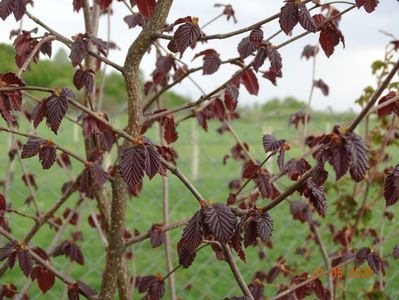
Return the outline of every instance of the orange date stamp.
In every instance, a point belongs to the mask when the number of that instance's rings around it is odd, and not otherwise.
[[[331,274],[332,278],[338,280],[342,280],[346,277],[349,279],[367,279],[372,277],[374,273],[372,269],[370,267],[352,268],[348,268],[346,271],[347,273],[345,274],[345,269],[340,267],[337,267],[328,272],[325,269],[321,268],[316,268],[312,270],[312,276],[317,277],[321,277],[324,275]]]

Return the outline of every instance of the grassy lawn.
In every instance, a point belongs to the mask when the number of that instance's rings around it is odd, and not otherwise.
[[[194,127],[199,132],[200,154],[199,177],[193,183],[205,197],[216,202],[225,202],[229,193],[228,182],[240,176],[241,164],[230,159],[223,166],[223,156],[228,154],[235,141],[229,133],[221,135],[215,131],[220,124],[216,122],[211,122],[207,134],[197,124],[187,121],[178,128],[180,138],[174,145],[179,155],[178,166],[190,179],[193,146],[191,133]],[[274,221],[273,250],[262,246],[248,248],[246,252],[246,263],[237,261],[247,282],[251,281],[255,272],[261,270],[267,272],[279,256],[284,256],[288,264],[296,268],[298,272],[311,272],[316,267],[323,267],[323,262],[315,243],[307,241],[308,225],[292,221],[287,202],[270,211]],[[200,251],[192,267],[186,270],[181,269],[176,274],[177,294],[185,299],[220,299],[227,296],[240,295],[240,292],[226,263],[218,261],[210,249],[206,248]],[[83,234],[84,240],[81,244],[86,264],[82,267],[74,262],[70,268],[64,256],[51,259],[54,266],[62,270],[70,269],[70,275],[85,282],[98,290],[100,286],[102,272],[104,264],[103,245],[97,231],[89,227],[87,220],[89,213],[96,211],[95,201],[87,199],[84,204],[78,227],[71,227],[65,232],[64,239],[69,239],[72,231],[80,230]],[[292,147],[286,159],[301,156],[302,129],[288,128],[288,116],[273,116],[263,117],[258,114],[234,122],[234,127],[242,139],[249,144],[251,154],[257,159],[263,160],[262,134],[268,132],[290,141]],[[153,223],[162,223],[162,193],[160,176],[156,176],[152,181],[146,180],[140,197],[129,199],[127,214],[127,225],[130,230],[136,229],[141,232],[147,231]],[[56,165],[50,170],[42,171],[37,157],[23,160],[28,170],[35,174],[38,187],[36,194],[41,209],[46,210],[59,198],[61,185],[69,179],[65,172]],[[147,275],[157,273],[165,274],[164,253],[163,246],[153,250],[148,240],[133,246],[134,260],[129,263],[129,268],[135,275]],[[191,215],[198,209],[197,202],[178,179],[170,175],[170,198],[171,220],[176,221]],[[39,126],[38,135],[50,138],[84,157],[83,141],[79,130],[65,120],[57,137],[43,125]],[[14,179],[8,198],[14,208],[23,212],[32,213],[33,209],[24,205],[24,201],[29,194],[28,188],[21,182],[21,168],[16,161]],[[352,119],[347,115],[336,115],[332,116],[315,114],[309,125],[309,133],[317,134],[330,130],[335,123],[345,124]],[[348,299],[362,299],[361,290],[371,288],[376,277],[369,279],[353,279],[348,282]],[[327,223],[332,223],[337,230],[343,227],[332,213],[328,213],[325,221],[315,216],[322,224],[320,228],[329,252],[337,251],[339,247],[329,239]],[[28,229],[32,226],[32,222],[19,216],[8,214],[14,236],[21,240]],[[64,285],[57,279],[56,287],[45,295],[41,294],[35,283],[29,291],[32,299],[60,299]],[[45,225],[30,243],[45,249],[49,246],[56,232]],[[13,282],[20,290],[26,281],[17,266],[0,278],[0,283]],[[7,168],[8,160],[4,155],[7,151],[7,136],[0,132],[0,177],[4,176]],[[396,276],[394,264],[387,271],[387,291],[394,298]],[[381,197],[375,206],[373,222],[379,230],[382,219],[383,201]],[[386,222],[384,232],[388,234],[397,228],[397,218]],[[297,247],[305,247],[312,250],[310,256],[295,254]],[[329,212],[333,210],[335,195],[332,188],[328,194]],[[73,207],[78,199],[74,194],[59,212],[58,217],[65,207]],[[181,234],[181,228],[171,232],[174,247]],[[277,291],[276,284],[266,286],[266,295],[271,296]],[[78,162],[73,162],[72,175],[77,176],[82,167]],[[289,179],[283,178],[277,183],[280,190],[290,184]],[[397,239],[391,239],[383,246],[387,251],[391,249]],[[157,142],[157,133],[154,129],[147,134]],[[259,261],[258,254],[260,250],[265,252],[266,258]],[[284,283],[285,279],[280,275],[275,283]],[[122,127],[123,119],[117,119],[115,125]],[[258,205],[263,205],[270,200],[260,199]],[[267,166],[277,172],[276,163]],[[354,187],[349,184],[344,187],[351,191]],[[291,199],[299,199],[300,195],[294,194]],[[371,245],[368,237],[363,245]],[[254,184],[250,185],[245,191],[249,192]],[[323,277],[323,284],[327,285],[327,278]],[[174,264],[177,264],[177,255],[174,255]],[[355,200],[360,206],[361,198]],[[112,153],[113,160],[116,153]],[[345,185],[344,178],[341,185]]]

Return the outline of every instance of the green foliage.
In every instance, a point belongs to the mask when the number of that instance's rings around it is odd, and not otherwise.
[[[262,106],[262,111],[266,112],[281,111],[292,111],[305,110],[307,105],[303,102],[299,100],[294,97],[288,96],[289,97],[285,97],[282,101],[280,98],[274,98],[270,100],[269,100],[264,104]]]

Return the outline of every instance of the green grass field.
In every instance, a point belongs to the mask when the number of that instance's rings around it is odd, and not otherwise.
[[[255,272],[261,270],[267,272],[279,256],[285,256],[288,264],[296,268],[297,272],[310,272],[317,267],[323,267],[323,261],[315,243],[306,241],[309,230],[307,224],[292,221],[288,203],[283,203],[270,212],[274,221],[273,250],[263,246],[251,247],[246,250],[246,263],[237,261],[247,282],[251,281]],[[223,157],[236,142],[228,132],[220,136],[215,130],[220,123],[211,122],[208,134],[199,127],[200,153],[199,178],[193,182],[205,198],[217,202],[225,202],[229,193],[228,182],[240,176],[241,164],[230,159],[224,166]],[[221,299],[228,296],[241,294],[226,263],[217,260],[211,249],[206,248],[200,251],[193,265],[187,270],[181,269],[176,272],[177,293],[184,299]],[[99,290],[104,262],[104,252],[103,245],[97,231],[89,227],[87,220],[89,213],[97,211],[95,202],[89,199],[85,201],[78,228],[70,226],[63,237],[68,240],[72,231],[81,230],[85,239],[81,244],[86,264],[82,267],[74,263],[70,268],[64,256],[51,259],[54,266],[64,271],[69,269],[73,278],[81,280]],[[287,159],[300,156],[301,150],[302,129],[288,128],[288,116],[274,116],[264,117],[260,114],[255,114],[234,122],[234,127],[242,139],[249,144],[251,154],[257,159],[263,160],[265,156],[262,145],[262,135],[267,131],[290,141],[292,148],[289,152]],[[127,212],[127,223],[130,230],[136,229],[142,232],[147,231],[153,223],[162,223],[162,193],[160,176],[156,176],[152,181],[146,181],[139,198],[133,198],[129,200]],[[69,179],[66,173],[55,164],[50,170],[42,171],[37,157],[23,160],[28,170],[36,175],[36,180],[39,187],[36,193],[41,210],[46,210],[59,197],[61,185]],[[163,246],[153,250],[148,240],[133,246],[134,260],[129,263],[129,269],[136,275],[147,275],[157,273],[165,274],[164,251]],[[171,221],[176,221],[191,215],[198,209],[197,202],[178,179],[170,175],[170,197]],[[38,135],[49,138],[84,157],[83,141],[79,129],[65,119],[58,136],[54,136],[43,124],[39,126]],[[190,179],[191,175],[192,145],[191,131],[197,124],[187,121],[178,128],[180,138],[174,145],[179,155],[178,166]],[[34,209],[23,204],[30,191],[21,181],[21,168],[16,161],[13,183],[7,198],[14,208],[31,214]],[[317,134],[330,130],[335,123],[344,124],[351,120],[351,115],[339,115],[315,114],[309,125],[309,133]],[[331,221],[338,229],[343,226],[332,213],[335,194],[332,188],[328,194],[329,213],[325,220],[315,216],[322,224],[320,229],[330,254],[340,248],[331,241],[326,224]],[[369,279],[353,279],[348,281],[347,292],[347,299],[363,299],[361,291],[370,289],[377,277]],[[32,299],[61,299],[64,286],[58,279],[55,287],[45,295],[41,294],[35,282],[29,291]],[[19,216],[7,214],[14,235],[20,240],[33,223]],[[46,250],[56,233],[46,225],[40,231],[31,242],[31,246],[38,245]],[[0,278],[0,283],[13,282],[20,290],[26,281],[17,266]],[[0,132],[0,178],[4,176],[8,165],[7,150],[7,135]],[[387,270],[386,291],[395,299],[397,280],[396,270],[398,265],[397,261]],[[383,209],[382,197],[375,206],[373,223],[379,226]],[[280,275],[274,284],[265,286],[266,296],[272,296],[277,290],[277,283],[285,283],[285,279]],[[397,229],[397,217],[391,221],[386,221],[384,232],[387,234]],[[312,250],[310,256],[294,254],[298,246]],[[171,231],[174,248],[181,234],[182,228]],[[67,207],[73,207],[78,197],[74,195],[66,203],[57,216]],[[78,162],[73,162],[72,175],[77,176],[82,167]],[[383,248],[389,251],[398,239],[387,241]],[[290,183],[288,179],[278,181],[278,186],[281,190]],[[261,248],[267,256],[264,260],[259,260],[258,253]],[[157,133],[154,129],[147,134],[157,142]],[[116,118],[115,126],[122,127],[124,120]],[[351,184],[346,184],[343,178],[342,187],[352,189]],[[273,163],[267,166],[277,172],[277,165]],[[259,205],[263,205],[271,200],[259,199]],[[366,238],[364,245],[370,246],[370,238]],[[300,195],[294,194],[291,199],[299,199]],[[328,280],[324,276],[321,281],[326,285]],[[252,183],[244,192],[251,192]],[[174,253],[174,264],[177,264],[177,255]],[[360,248],[363,244],[359,243],[355,245]],[[341,292],[341,286],[336,289]],[[113,160],[116,153],[112,153]],[[330,175],[332,181],[335,177]]]

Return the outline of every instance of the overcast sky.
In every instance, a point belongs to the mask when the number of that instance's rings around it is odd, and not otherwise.
[[[399,37],[399,2],[392,0],[382,0],[374,13],[368,14],[362,9],[356,9],[343,16],[340,26],[346,41],[345,50],[340,43],[333,55],[328,60],[322,52],[317,57],[316,77],[324,80],[330,87],[330,95],[326,98],[318,90],[314,96],[312,106],[318,109],[324,109],[330,106],[335,110],[357,109],[354,100],[359,97],[366,85],[376,85],[369,69],[372,61],[383,57],[384,47],[391,39],[378,31],[385,30]],[[276,87],[263,78],[259,78],[261,85],[259,96],[252,96],[246,93],[243,87],[241,89],[240,104],[261,103],[270,98],[292,95],[304,101],[308,98],[311,76],[311,62],[300,58],[303,47],[307,44],[317,44],[319,33],[308,36],[281,49],[283,60],[283,76]],[[237,25],[223,17],[204,29],[206,34],[229,32],[254,23],[277,12],[284,3],[280,0],[230,0],[226,3],[232,4],[236,12]],[[68,37],[83,31],[82,13],[72,13],[72,0],[35,0],[35,8],[29,8],[31,12],[57,31]],[[110,58],[122,65],[129,45],[138,33],[139,29],[128,29],[122,18],[130,13],[121,2],[113,2],[114,15],[112,20],[111,39],[122,49],[112,51]],[[201,26],[221,12],[219,8],[214,8],[214,4],[222,1],[202,0],[175,0],[168,20],[169,24],[178,18],[190,15],[199,17]],[[213,40],[206,44],[202,44],[193,51],[189,50],[184,54],[183,60],[189,63],[196,52],[209,48],[214,48],[221,53],[222,60],[237,56],[237,43],[248,34],[243,34],[227,40]],[[199,73],[192,76],[206,91],[210,91],[225,81],[236,67],[224,66],[214,75],[203,76]],[[201,94],[189,80],[175,87],[175,91],[196,100]],[[9,31],[18,27],[12,16],[0,25],[0,42],[9,42]],[[142,69],[147,78],[154,68],[154,54],[150,53],[144,58]],[[264,25],[265,38],[278,30],[278,21]],[[101,23],[100,37],[106,40],[106,20],[103,16]],[[25,17],[23,28],[29,30],[37,26]],[[290,38],[282,34],[271,42],[278,44]],[[302,29],[298,25],[293,34],[301,33]],[[197,66],[203,62],[198,58],[192,65]],[[343,10],[348,6],[340,4],[337,8]]]

